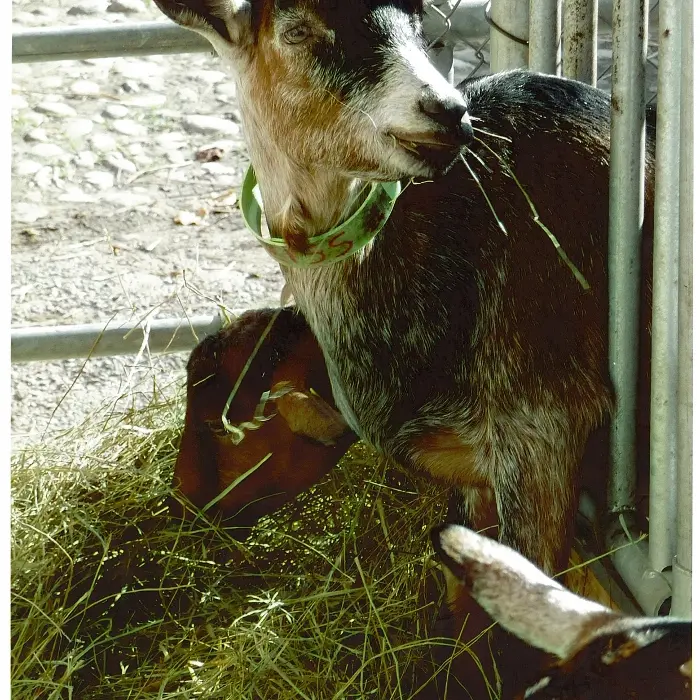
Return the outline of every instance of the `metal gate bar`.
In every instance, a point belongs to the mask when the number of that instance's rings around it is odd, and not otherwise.
[[[23,362],[59,360],[73,358],[126,355],[138,353],[146,339],[150,353],[171,353],[191,350],[205,336],[216,332],[223,326],[223,317],[218,314],[214,316],[199,316],[188,319],[168,319],[148,321],[137,324],[122,322],[88,324],[51,327],[47,326],[14,328],[11,334],[11,363]]]
[[[52,27],[17,32],[12,35],[12,63],[40,62],[75,59],[82,59],[159,54],[185,53],[213,51],[211,44],[203,37],[193,31],[185,29],[171,22],[128,23],[118,26],[70,27],[57,29]]]
[[[564,0],[563,27],[563,61],[562,74],[566,77],[595,85],[597,78],[597,48],[598,0]]]
[[[529,3],[523,0],[492,0],[490,7],[491,28],[490,33],[490,49],[491,69],[493,73],[520,67],[527,68],[529,63],[528,41],[529,25]]]
[[[659,71],[663,76],[658,85],[657,141],[653,265],[653,281],[650,442],[650,497],[649,528],[650,566],[659,571],[671,566],[675,552],[676,526],[676,458],[678,414],[678,321],[680,132],[681,77],[680,73],[681,49],[680,0],[662,0],[659,7]]]
[[[529,15],[529,70],[555,75],[559,74],[559,63],[561,28],[561,0],[530,0]]]
[[[694,143],[693,122],[694,99],[693,54],[693,0],[681,0],[681,24],[682,44],[681,55],[680,148],[679,287],[679,360],[677,482],[677,531],[676,554],[673,564],[673,589],[672,614],[689,618],[692,612],[692,542],[693,520],[693,444],[692,428],[693,406],[693,277],[693,225],[694,203],[693,183],[694,179],[693,164]]]

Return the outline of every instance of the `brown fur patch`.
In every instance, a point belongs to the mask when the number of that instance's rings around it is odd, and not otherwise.
[[[466,443],[462,438],[452,431],[441,431],[420,436],[412,442],[411,449],[414,463],[419,467],[439,479],[460,486],[490,486],[486,476],[476,467],[476,453],[473,447]]]

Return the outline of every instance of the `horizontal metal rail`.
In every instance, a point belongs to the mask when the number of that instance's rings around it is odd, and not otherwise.
[[[12,63],[40,62],[64,60],[160,54],[188,53],[213,51],[211,44],[203,37],[193,31],[185,29],[169,21],[157,22],[132,23],[116,26],[82,26],[62,28],[49,27],[17,32],[12,37]]]
[[[200,316],[187,319],[162,319],[135,324],[127,322],[118,322],[60,326],[46,326],[14,328],[11,333],[11,363],[60,360],[78,358],[137,354],[145,345],[151,353],[173,353],[191,350],[206,336],[217,332],[223,326],[223,317],[219,314],[212,316]]]

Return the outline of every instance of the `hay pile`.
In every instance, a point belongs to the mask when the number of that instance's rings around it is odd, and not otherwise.
[[[445,490],[379,461],[366,447],[356,447],[322,483],[259,525],[246,545],[237,544],[224,530],[202,520],[190,526],[172,521],[165,507],[184,414],[184,396],[120,415],[98,415],[57,441],[27,448],[14,456],[12,468],[12,625],[13,699],[38,698],[361,698],[410,698],[433,673],[427,639],[439,606],[426,600],[424,588],[439,579],[428,538],[428,528],[444,519]]]

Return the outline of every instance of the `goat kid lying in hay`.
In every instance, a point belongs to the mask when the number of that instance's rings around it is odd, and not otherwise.
[[[12,700],[135,698],[146,700],[260,700],[414,698],[435,672],[430,647],[448,640],[426,640],[438,608],[425,599],[423,582],[437,579],[439,572],[432,557],[428,533],[434,523],[444,521],[446,492],[416,474],[387,465],[361,444],[353,448],[338,467],[315,486],[259,523],[244,546],[201,513],[187,527],[171,517],[166,507],[182,425],[183,401],[155,398],[150,406],[118,416],[111,404],[71,432],[41,444],[28,446],[12,458]]]

